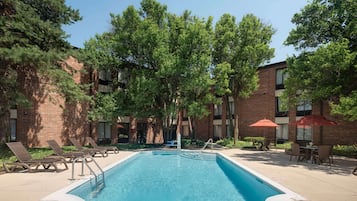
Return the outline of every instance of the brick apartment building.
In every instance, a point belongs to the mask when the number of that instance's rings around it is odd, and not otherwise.
[[[0,140],[4,141],[6,137],[8,141],[20,141],[25,145],[31,147],[38,147],[47,146],[47,139],[53,139],[62,144],[68,144],[68,136],[85,136],[90,133],[91,125],[87,119],[87,112],[90,106],[86,103],[72,104],[67,103],[64,98],[55,93],[48,90],[51,87],[46,79],[42,77],[36,72],[29,72],[28,70],[25,72],[19,72],[18,77],[18,84],[21,88],[20,89],[31,102],[31,107],[22,107],[18,106],[11,109],[8,115],[0,117],[0,121],[7,122],[11,126],[2,126],[0,129]],[[88,83],[91,79],[88,74],[83,74],[79,72],[85,67],[73,57],[69,57],[65,63],[73,68],[76,72],[71,72],[76,83]],[[64,69],[66,65],[63,66]]]
[[[239,101],[238,109],[239,113],[239,137],[242,138],[248,136],[264,136],[274,141],[297,141],[306,142],[312,141],[316,144],[357,144],[357,122],[347,122],[338,116],[331,116],[328,103],[317,104],[311,105],[308,101],[296,107],[292,107],[287,110],[282,107],[279,97],[284,89],[284,80],[286,76],[283,71],[287,66],[286,62],[280,62],[278,63],[270,64],[259,68],[259,89],[253,93],[251,97]],[[229,121],[226,108],[227,102],[223,100],[223,105],[210,105],[211,115],[197,122],[196,135],[198,139],[205,140],[212,138],[222,138],[234,135],[228,130]],[[292,123],[305,115],[314,114],[320,115],[321,111],[324,116],[329,119],[337,122],[338,126],[306,127],[297,127]],[[249,127],[249,125],[263,118],[270,119],[280,126],[276,128],[263,128]],[[183,125],[184,135],[187,135],[188,129],[188,123],[184,121]],[[229,101],[231,111],[234,111],[233,99]]]
[[[46,80],[42,79],[35,73],[28,73],[20,77],[19,84],[30,99],[33,105],[29,108],[23,108],[19,107],[11,109],[8,116],[0,117],[0,121],[9,123],[10,129],[0,126],[0,140],[4,140],[5,136],[11,141],[19,141],[30,147],[35,147],[47,146],[47,139],[54,139],[62,145],[69,145],[68,137],[82,138],[90,135],[96,139],[109,141],[118,139],[119,135],[129,135],[129,118],[118,118],[118,122],[105,121],[89,122],[87,115],[89,108],[88,103],[69,104],[61,97],[54,93],[45,92]],[[357,144],[357,122],[344,122],[341,117],[330,116],[327,102],[322,105],[323,115],[337,122],[339,126],[304,128],[298,128],[290,123],[300,118],[305,114],[320,114],[321,106],[307,103],[291,108],[287,111],[280,107],[279,95],[284,89],[284,74],[282,70],[287,67],[284,61],[259,68],[259,88],[250,98],[239,100],[239,136],[242,138],[246,136],[260,136],[264,133],[268,139],[282,141],[312,141],[317,144]],[[228,132],[229,118],[227,118],[226,101],[221,105],[210,105],[211,114],[205,118],[196,122],[196,139],[205,140],[211,138],[222,138],[234,135]],[[73,77],[77,83],[93,83],[93,91],[88,92],[93,94],[95,92],[110,93],[112,89],[112,72],[91,72],[84,75],[79,72],[85,67],[71,56],[66,63],[74,68]],[[270,119],[279,125],[278,129],[272,128],[261,129],[248,126],[263,118]],[[139,121],[137,126],[138,138],[145,137],[147,131],[146,121]],[[183,137],[188,136],[188,122],[184,121],[182,125]],[[231,111],[234,111],[233,99],[229,101]]]

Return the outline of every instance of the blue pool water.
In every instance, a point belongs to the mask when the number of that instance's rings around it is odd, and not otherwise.
[[[263,201],[268,197],[275,195],[282,194],[282,192],[241,168],[219,155],[213,154],[202,154],[186,152],[170,151],[166,152],[162,151],[152,151],[148,152],[143,152],[112,168],[105,173],[105,188],[96,194],[91,193],[94,185],[89,182],[76,188],[68,193],[78,196],[87,201]]]

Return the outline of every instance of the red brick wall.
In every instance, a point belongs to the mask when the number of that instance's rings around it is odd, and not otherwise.
[[[275,139],[275,128],[259,128],[249,127],[249,125],[261,119],[265,118],[275,121],[275,88],[276,70],[282,68],[286,68],[286,62],[281,62],[259,68],[259,88],[248,98],[239,100],[238,106],[239,114],[239,136],[241,139],[246,136],[265,136],[271,139]],[[357,121],[349,122],[345,121],[339,116],[334,116],[330,115],[330,110],[327,102],[324,102],[322,110],[322,114],[329,119],[336,121],[339,125],[333,126],[313,127],[313,141],[318,144],[357,144]],[[204,140],[213,137],[213,106],[211,106],[211,114],[207,117],[201,120],[199,124],[197,124],[198,139]],[[292,106],[289,111],[289,141],[296,141],[296,125],[291,124],[296,118],[296,107]],[[312,114],[321,114],[321,108],[319,104],[314,104]],[[222,107],[222,116],[225,116],[225,104]],[[320,129],[322,129],[322,134],[320,138]],[[222,131],[223,137],[225,132]]]
[[[23,91],[31,101],[31,106],[26,108],[20,107],[17,108],[17,140],[30,147],[40,147],[47,146],[47,139],[53,139],[62,145],[68,145],[68,136],[81,136],[83,137],[89,135],[89,131],[90,125],[87,119],[87,112],[89,108],[87,103],[71,104],[65,102],[65,99],[54,92],[47,90],[51,88],[46,79],[40,76],[37,72],[33,71],[29,68],[20,73],[19,80],[20,86],[23,86]],[[88,82],[88,76],[84,76],[78,72],[72,71],[76,83],[84,82]],[[72,66],[76,70],[81,70],[84,66],[77,62],[74,58],[70,57],[66,63]]]
[[[344,121],[342,117],[337,115],[331,115],[330,112],[330,108],[327,102],[323,102],[322,114],[328,119],[334,121],[338,124],[335,126],[322,126],[322,128],[318,127],[314,127],[313,134],[314,142],[319,142],[319,144],[357,144],[357,122]],[[321,114],[320,106],[318,103],[317,106],[313,108],[313,114]],[[322,137],[319,136],[322,135]]]
[[[259,75],[259,86],[258,90],[253,93],[249,98],[239,100],[238,106],[239,116],[239,134],[241,137],[250,136],[265,136],[269,138],[274,139],[275,133],[275,128],[263,128],[249,127],[249,125],[261,119],[267,118],[273,121],[275,120],[275,68],[281,66],[272,66],[274,67],[261,68],[258,73]]]

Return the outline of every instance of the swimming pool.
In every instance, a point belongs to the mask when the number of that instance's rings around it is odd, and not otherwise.
[[[105,176],[105,188],[98,193],[93,193],[93,182],[88,181],[70,190],[66,194],[66,200],[107,201],[143,201],[176,201],[180,200],[197,201],[216,201],[220,200],[229,201],[241,201],[288,200],[292,198],[299,200],[300,197],[287,189],[278,185],[264,177],[253,172],[244,167],[238,166],[238,164],[221,154],[204,153],[181,151],[145,151],[135,155],[106,171]]]

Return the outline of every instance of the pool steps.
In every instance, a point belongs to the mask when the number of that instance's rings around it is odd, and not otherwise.
[[[75,180],[74,177],[75,162],[80,161],[82,162],[81,171],[81,175],[79,176],[84,176],[84,164],[89,170],[91,175],[94,175],[95,183],[94,190],[93,188],[92,195],[93,193],[92,197],[96,197],[94,196],[99,193],[105,186],[105,178],[103,169],[102,169],[92,156],[88,155],[83,156],[79,157],[78,157],[73,160],[72,163],[72,176],[70,180]],[[95,172],[92,167],[88,164],[88,161],[94,163],[96,167],[100,172],[100,174],[97,174]],[[89,158],[91,160],[86,160]],[[101,175],[101,179],[100,181],[100,176]],[[92,182],[92,177],[91,180]]]

